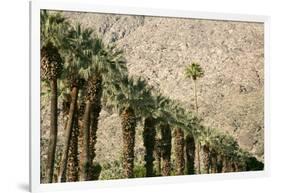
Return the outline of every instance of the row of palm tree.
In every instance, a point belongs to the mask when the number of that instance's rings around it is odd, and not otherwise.
[[[44,182],[51,184],[54,180],[55,164],[58,129],[58,103],[62,102],[62,110],[66,119],[65,123],[63,151],[57,176],[59,182],[97,180],[102,168],[95,160],[96,154],[95,146],[97,139],[98,122],[102,105],[115,110],[119,113],[121,121],[123,146],[122,147],[123,178],[134,178],[135,142],[136,128],[138,123],[143,123],[143,143],[145,148],[144,165],[147,177],[172,175],[172,165],[171,161],[172,149],[172,139],[174,135],[175,147],[176,175],[192,174],[201,172],[212,173],[234,171],[244,171],[240,163],[246,163],[251,156],[240,149],[235,139],[216,130],[204,127],[199,118],[196,86],[198,78],[202,77],[204,73],[200,65],[193,63],[186,70],[186,76],[192,79],[194,85],[195,107],[195,114],[183,108],[181,104],[161,95],[158,91],[141,78],[129,76],[123,52],[112,45],[105,45],[102,40],[95,35],[92,29],[84,28],[81,24],[71,25],[61,14],[41,11],[41,78],[48,85],[50,94],[50,117],[49,138],[46,171]],[[201,161],[204,167],[202,171],[201,167]],[[199,159],[202,153],[203,160]],[[195,153],[197,158],[195,162]]]
[[[48,150],[48,159],[46,169],[46,182],[50,183],[53,181],[56,149],[58,120],[57,122],[58,110],[58,87],[63,98],[64,110],[67,115],[67,120],[65,124],[64,147],[58,181],[65,182],[67,175],[67,170],[72,174],[71,179],[76,182],[79,170],[77,170],[78,162],[78,138],[79,130],[83,135],[83,139],[80,164],[80,180],[90,180],[94,178],[92,162],[95,156],[95,151],[96,135],[98,119],[101,108],[102,85],[104,77],[113,81],[118,75],[123,73],[123,68],[126,68],[124,59],[121,52],[112,46],[105,46],[100,38],[93,38],[93,31],[89,28],[84,28],[79,24],[72,26],[59,14],[52,14],[46,11],[42,11],[41,16],[41,76],[43,81],[47,82],[50,88],[51,98],[50,132]],[[79,128],[79,122],[84,123]],[[70,161],[77,162],[72,164]]]

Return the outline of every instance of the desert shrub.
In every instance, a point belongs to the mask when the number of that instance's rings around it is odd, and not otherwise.
[[[247,159],[246,162],[246,170],[249,171],[256,171],[263,170],[264,168],[264,164],[256,159],[255,157],[251,157]]]
[[[146,170],[144,166],[145,165],[136,164],[134,167],[134,177],[137,178],[145,177],[146,175]]]
[[[121,179],[124,178],[123,173],[122,162],[118,160],[114,160],[114,161],[107,162],[103,162],[101,166],[102,167],[99,180]]]

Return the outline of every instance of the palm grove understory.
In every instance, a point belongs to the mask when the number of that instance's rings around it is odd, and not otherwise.
[[[81,24],[71,25],[61,14],[41,11],[41,72],[42,86],[41,97],[47,95],[50,100],[50,116],[45,118],[50,120],[47,150],[47,160],[41,172],[41,183],[98,180],[102,169],[101,164],[96,162],[96,146],[99,116],[103,105],[120,114],[122,133],[122,178],[130,178],[139,177],[135,174],[134,155],[136,128],[137,124],[142,123],[143,127],[143,144],[145,149],[144,162],[144,177],[179,175],[246,171],[263,169],[263,164],[259,162],[249,153],[241,149],[235,139],[231,136],[218,131],[217,129],[204,126],[198,112],[197,93],[196,89],[197,79],[205,75],[199,64],[193,63],[186,68],[185,75],[192,80],[194,87],[194,113],[183,108],[180,103],[174,101],[164,96],[140,77],[133,77],[129,76],[123,52],[112,45],[105,45],[102,40],[95,35],[92,29],[84,28]],[[57,160],[58,113],[62,113],[65,119],[64,123],[64,141],[61,158]],[[171,164],[171,155],[175,155],[175,165]],[[59,103],[62,108],[58,109]],[[174,152],[171,151],[174,145]],[[56,163],[60,167],[55,167]]]

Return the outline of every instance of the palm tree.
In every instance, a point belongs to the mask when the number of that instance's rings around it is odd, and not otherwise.
[[[184,137],[184,129],[183,131],[184,124],[182,124],[181,120],[189,117],[183,117],[187,114],[186,113],[183,108],[180,107],[180,105],[173,102],[173,103],[169,105],[169,109],[171,114],[172,114],[172,118],[170,122],[170,123],[174,130],[174,134],[175,140],[174,138],[175,154],[175,163],[176,175],[184,175],[185,167],[185,156],[184,150],[185,146]]]
[[[195,107],[195,111],[198,116],[198,109],[197,92],[197,79],[203,76],[204,74],[204,73],[200,65],[195,63],[190,64],[192,65],[187,66],[185,70],[185,74],[187,78],[191,78],[193,82],[194,88],[194,93]],[[196,151],[197,161],[197,173],[201,174],[200,161],[200,145],[198,141],[197,143]]]
[[[161,174],[161,153],[162,149],[161,145],[162,141],[161,143],[161,138],[156,135],[155,142],[154,151],[153,155],[154,155],[156,163],[155,166],[155,170],[156,170],[155,174],[156,176],[160,176]]]
[[[79,123],[78,117],[79,119],[78,111],[78,107],[76,106],[74,111],[75,113],[73,123],[73,130],[71,134],[69,148],[69,153],[67,165],[67,169],[63,172],[66,172],[62,175],[66,177],[65,178],[64,181],[73,182],[78,181],[79,179],[79,171],[78,144],[79,132],[79,128],[78,121]],[[66,82],[64,80],[59,82],[59,86],[60,90],[59,100],[62,104],[62,108],[61,110],[63,117],[65,121],[64,130],[65,132],[67,125],[68,121],[68,117],[70,109],[71,98],[70,89],[67,84],[63,84]],[[57,181],[61,181],[60,173],[61,175],[60,167],[58,167],[57,176],[59,177]],[[58,162],[61,163],[61,160]]]
[[[185,148],[184,132],[182,128],[177,127],[174,134],[175,136],[175,151],[176,169],[176,175],[184,175],[185,167],[184,146]]]
[[[199,137],[201,147],[203,147],[203,159],[204,171],[209,174],[210,173],[211,163],[211,152],[213,148],[213,144],[216,139],[216,137],[215,130],[211,130],[210,128],[205,128],[203,127],[200,138]]]
[[[193,82],[194,88],[194,92],[195,108],[196,113],[198,116],[198,109],[197,92],[197,86],[196,82],[198,78],[200,78],[204,76],[204,72],[200,65],[196,63],[192,63],[192,64],[186,67],[185,71],[185,75],[187,78],[191,78]]]
[[[224,155],[225,160],[224,171],[227,172],[233,172],[233,159],[234,159],[239,148],[239,146],[237,142],[232,136],[228,135],[227,135],[224,142],[225,144],[224,148],[225,156]]]
[[[66,180],[69,182],[74,182],[79,180],[79,167],[78,148],[78,138],[79,134],[78,119],[77,106],[76,106],[73,124],[73,129],[69,146],[69,155],[67,165],[67,176]]]
[[[172,111],[173,103],[169,98],[163,97],[162,98],[160,94],[158,101],[159,99],[159,107],[160,107],[156,114],[158,121],[158,129],[160,130],[161,138],[160,143],[161,151],[161,175],[164,176],[169,176],[171,172],[171,158],[172,138],[172,130],[171,125],[175,122],[175,118]]]
[[[217,170],[219,172],[225,173],[226,172],[231,172],[232,170],[232,157],[233,159],[236,155],[236,153],[239,149],[238,143],[237,142],[233,137],[228,134],[219,134],[219,132],[215,138],[214,145],[214,146],[218,155],[217,157],[218,161]]]
[[[216,149],[212,148],[210,152],[210,160],[211,158],[210,163],[211,161],[210,166],[211,173],[218,173],[217,167],[218,163],[218,155]]]
[[[151,106],[147,105],[146,106],[142,113],[142,117],[144,117],[144,118],[143,141],[145,149],[145,153],[144,160],[145,158],[146,177],[150,177],[155,175],[154,170],[153,171],[154,166],[153,163],[155,159],[154,156],[155,146],[159,146],[155,148],[158,149],[161,145],[158,143],[156,143],[156,126],[162,119],[163,121],[162,115],[161,115],[164,110],[165,104],[167,102],[166,98],[161,95],[157,95],[155,94],[151,96],[150,102]],[[161,157],[160,152],[157,153],[159,154],[155,156],[158,157],[158,161]],[[149,104],[148,100],[146,104]],[[162,162],[160,160],[158,164]]]
[[[195,143],[194,138],[192,133],[188,132],[185,138],[185,144],[186,150],[185,148],[186,154],[186,173],[189,174],[194,174],[195,172],[194,166],[195,160]]]
[[[51,92],[50,129],[48,149],[47,168],[46,167],[47,175],[47,182],[52,183],[53,179],[54,169],[55,157],[57,138],[57,130],[58,126],[57,121],[57,106],[58,90],[57,81],[61,74],[63,61],[62,57],[60,53],[61,45],[62,38],[66,31],[67,27],[67,23],[65,19],[59,14],[50,14],[45,9],[41,13],[41,72],[41,76],[42,80],[47,81],[49,84]]]
[[[75,114],[77,110],[76,106],[77,106],[78,95],[79,91],[82,87],[85,79],[89,78],[89,73],[90,57],[92,42],[91,33],[92,35],[92,30],[87,28],[85,30],[80,24],[76,24],[75,26],[70,29],[68,34],[66,37],[66,42],[64,45],[66,48],[64,53],[65,61],[65,72],[64,76],[67,81],[67,83],[71,89],[71,99],[69,111],[69,115],[65,133],[65,138],[63,154],[61,165],[61,169],[60,180],[63,182],[66,178],[65,173],[66,175],[67,164],[69,152],[69,147],[71,139],[73,128]],[[82,177],[83,181],[85,178],[85,171],[87,168],[89,160],[89,154],[87,141],[84,141],[85,144],[83,154],[83,160],[80,160],[83,162]],[[87,131],[87,127],[82,128]],[[83,133],[87,136],[87,132]],[[83,121],[86,122],[86,120]]]
[[[170,125],[167,123],[161,123],[160,122],[159,127],[161,134],[162,139],[161,137],[162,145],[161,143],[162,151],[161,153],[162,157],[162,175],[165,176],[169,176],[171,171],[171,161],[170,163],[171,157],[171,151],[172,145],[171,143],[172,137]]]
[[[175,144],[176,166],[176,174],[181,175],[183,175],[185,171],[185,167],[186,165],[186,170],[188,174],[193,174],[194,172],[194,143],[193,134],[195,129],[199,123],[199,120],[192,113],[187,111],[181,107],[181,105],[174,102],[170,106],[169,110],[173,116],[171,120],[171,124],[175,129]],[[184,136],[186,132],[186,139],[184,139]],[[184,148],[185,150],[187,152],[184,152]],[[186,153],[186,158],[185,156]]]
[[[155,126],[156,122],[154,118],[150,117],[146,117],[144,122],[143,137],[143,141],[145,149],[145,156],[144,156],[146,172],[146,177],[151,177],[155,175],[153,169],[153,163],[155,159],[154,158],[153,154],[155,145],[155,141],[156,131]]]
[[[101,109],[101,103],[103,87],[105,80],[109,85],[111,81],[112,82],[118,81],[124,74],[127,74],[126,61],[123,56],[123,52],[115,47],[114,45],[106,46],[102,43],[101,39],[95,37],[93,47],[92,65],[91,68],[91,75],[88,81],[87,93],[89,101],[91,104],[90,121],[91,119],[90,128],[90,142],[91,162],[93,163],[95,156],[95,146],[97,137],[96,134],[97,133],[99,116]],[[91,170],[90,180],[96,179],[96,174]]]
[[[123,162],[124,176],[127,178],[134,178],[133,168],[134,170],[134,157],[135,135],[135,130],[137,122],[137,118],[142,114],[143,109],[146,109],[147,105],[147,101],[150,101],[150,91],[146,88],[147,86],[146,82],[140,79],[134,80],[133,78],[129,78],[126,76],[119,81],[117,81],[105,87],[106,89],[105,93],[108,99],[107,103],[117,108],[121,117],[122,132],[123,138]]]

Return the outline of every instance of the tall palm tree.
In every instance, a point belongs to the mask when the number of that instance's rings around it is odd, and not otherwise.
[[[171,129],[169,124],[164,122],[159,124],[159,127],[161,134],[162,139],[161,137],[162,145],[161,143],[162,151],[162,175],[165,176],[169,176],[171,171],[171,150],[172,146],[171,142],[172,138]]]
[[[186,150],[185,148],[186,154],[186,173],[189,174],[195,174],[195,170],[194,166],[195,162],[195,141],[193,136],[192,133],[188,132],[185,138],[185,146]]]
[[[174,139],[175,145],[175,152],[176,170],[176,175],[184,175],[185,167],[184,146],[185,148],[184,132],[182,128],[177,127],[174,134],[175,136],[175,141]]]
[[[194,88],[194,92],[195,110],[196,114],[198,115],[198,107],[197,90],[197,79],[203,76],[204,74],[204,72],[200,65],[196,63],[192,63],[192,64],[186,67],[185,71],[185,75],[187,78],[191,78],[193,82]],[[197,164],[197,173],[201,174],[200,159],[200,145],[198,141],[196,146]]]
[[[155,159],[153,155],[155,144],[155,139],[156,133],[155,124],[156,120],[151,117],[147,117],[144,121],[143,137],[143,141],[145,149],[145,156],[144,156],[146,172],[146,177],[151,177],[155,175],[153,169],[153,163]]]
[[[191,78],[193,82],[194,88],[194,92],[195,108],[196,113],[198,116],[198,108],[197,91],[197,79],[202,77],[204,76],[204,72],[200,65],[196,63],[192,63],[192,64],[186,67],[185,71],[185,75],[187,78]]]
[[[156,176],[160,176],[161,174],[161,153],[162,149],[161,144],[161,138],[156,135],[155,141],[154,152],[153,154],[155,158],[156,163],[155,166],[155,171],[156,169],[155,174]]]
[[[213,148],[213,144],[215,139],[216,141],[216,137],[215,130],[211,130],[209,127],[207,128],[202,129],[201,135],[199,141],[200,139],[200,144],[203,148],[203,160],[204,170],[206,173],[210,173],[211,163],[211,152]]]
[[[69,182],[74,182],[79,180],[79,166],[78,147],[78,138],[79,134],[78,117],[78,113],[77,109],[78,107],[76,106],[74,118],[72,131],[71,138],[69,146],[69,155],[67,165],[67,169],[66,180]]]
[[[52,183],[54,171],[55,156],[57,139],[57,131],[58,127],[57,118],[57,106],[58,90],[57,81],[60,76],[62,71],[62,67],[63,59],[60,53],[61,46],[62,42],[62,38],[67,30],[67,23],[65,19],[59,14],[51,14],[44,9],[41,13],[41,51],[41,76],[42,80],[47,81],[49,84],[51,92],[50,119],[50,129],[48,149],[48,157],[46,169],[47,173],[47,182]]]
[[[150,177],[155,175],[153,168],[155,168],[154,167],[153,163],[155,159],[154,157],[155,147],[161,145],[156,143],[156,126],[159,121],[163,120],[162,115],[161,115],[164,110],[165,104],[167,102],[166,98],[161,95],[155,95],[151,95],[150,104],[152,105],[146,105],[146,109],[142,112],[142,117],[145,117],[144,118],[143,141],[145,149],[145,153],[144,160],[145,158],[146,177]],[[147,103],[148,104],[148,100]]]
[[[210,166],[211,173],[218,173],[217,167],[218,163],[218,155],[216,149],[214,149],[212,148],[210,152],[210,160],[211,158],[210,163],[211,161]]]
[[[188,118],[189,117],[184,117],[186,113],[183,108],[181,108],[179,104],[173,103],[169,105],[169,109],[173,117],[170,122],[172,128],[173,126],[174,134],[174,143],[175,149],[174,147],[175,153],[175,163],[176,175],[184,175],[185,167],[185,156],[184,150],[185,146],[184,137],[184,129],[183,131],[184,124],[181,123],[182,119]]]
[[[78,94],[83,85],[84,80],[88,78],[90,71],[89,71],[91,48],[93,39],[91,38],[92,30],[88,28],[84,28],[79,24],[77,24],[70,29],[68,34],[65,38],[67,42],[63,45],[66,47],[64,54],[65,60],[65,71],[64,75],[68,85],[71,89],[71,100],[70,104],[68,120],[65,133],[65,138],[63,154],[61,165],[61,170],[60,179],[62,182],[66,180],[66,173],[70,142],[73,129],[74,121],[75,114],[77,110],[76,105],[77,107]],[[82,174],[85,174],[85,171],[87,168],[89,160],[88,157],[89,157],[88,144],[84,144],[83,158],[83,166]],[[83,129],[87,131],[89,129],[83,126]],[[85,180],[85,175],[82,175],[82,180]],[[86,131],[85,135],[88,133]],[[87,141],[84,142],[87,143]]]
[[[76,105],[74,112],[75,112],[74,117],[72,130],[70,139],[69,150],[69,154],[67,164],[67,168],[64,172],[65,177],[64,181],[70,182],[74,182],[79,180],[79,159],[78,154],[79,154],[78,150],[79,126],[78,121],[79,123],[78,105]],[[70,109],[71,97],[71,91],[67,84],[65,84],[65,80],[59,82],[60,84],[59,86],[61,93],[59,96],[59,100],[62,104],[62,111],[63,119],[65,120],[64,127],[64,132],[66,129],[68,121],[68,117]],[[58,181],[61,181],[60,173],[61,175],[60,167],[58,167],[58,169],[57,173],[59,178]],[[58,162],[61,163],[61,160]]]
[[[173,116],[172,105],[173,107],[173,102],[168,98],[158,95],[158,109],[155,114],[155,117],[157,117],[157,125],[161,135],[160,144],[159,143],[161,150],[160,149],[161,159],[161,175],[164,176],[169,176],[171,173],[171,159],[172,139],[172,126],[175,121],[175,117]]]
[[[90,116],[91,123],[90,124],[90,140],[91,160],[92,164],[94,162],[95,154],[95,146],[97,138],[96,133],[97,133],[99,116],[102,107],[101,104],[102,94],[104,82],[105,80],[109,85],[111,81],[112,82],[118,81],[121,77],[127,74],[126,61],[123,55],[123,51],[118,49],[113,45],[105,46],[100,38],[95,38],[93,46],[93,51],[91,71],[91,75],[88,81],[87,95],[90,96],[91,109]],[[96,175],[94,172],[94,166],[91,171],[90,180],[96,179]]]
[[[147,100],[148,102],[150,97],[150,93],[146,86],[146,82],[140,79],[134,80],[133,78],[129,78],[126,76],[119,81],[114,83],[110,87],[106,87],[106,93],[108,100],[108,104],[115,106],[119,112],[121,119],[122,130],[123,144],[123,161],[124,177],[129,178],[134,178],[133,168],[134,170],[134,156],[135,136],[135,132],[137,122],[137,118],[142,114],[142,110],[146,108]]]
[[[169,107],[171,113],[172,113],[173,117],[171,120],[172,127],[175,128],[175,141],[174,139],[175,144],[176,166],[176,174],[179,175],[183,175],[185,171],[185,165],[188,172],[189,170],[189,173],[193,173],[194,167],[194,149],[191,149],[194,147],[192,143],[194,140],[192,141],[193,137],[191,137],[194,131],[193,131],[195,126],[199,123],[196,117],[192,113],[187,111],[181,107],[181,105],[174,102]],[[185,141],[184,137],[184,136],[186,132],[187,137]],[[184,150],[186,147],[186,158]]]

